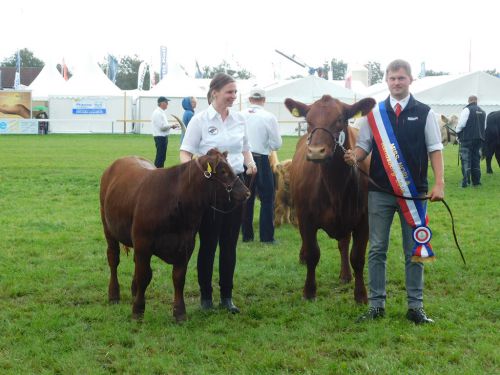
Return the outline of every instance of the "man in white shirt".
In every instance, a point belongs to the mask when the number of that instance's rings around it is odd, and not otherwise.
[[[156,155],[154,164],[158,168],[163,168],[166,159],[166,155],[168,142],[168,137],[170,129],[174,129],[178,127],[177,125],[169,125],[167,117],[165,112],[168,106],[169,99],[163,96],[162,96],[157,99],[158,107],[153,111],[152,118],[152,133],[154,138],[156,149]]]
[[[243,242],[254,241],[253,223],[254,205],[256,192],[258,193],[261,203],[259,222],[259,231],[260,241],[264,243],[274,243],[274,225],[273,221],[275,192],[274,178],[269,161],[269,154],[274,151],[280,148],[282,144],[282,139],[279,133],[279,129],[278,122],[275,116],[263,108],[265,101],[265,94],[264,90],[258,89],[253,89],[250,93],[250,106],[241,113],[245,116],[247,126],[247,135],[253,157],[256,163],[258,172],[251,188],[251,195],[244,208],[242,227]]]

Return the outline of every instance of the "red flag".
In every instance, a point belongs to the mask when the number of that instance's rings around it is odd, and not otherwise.
[[[66,63],[65,65],[65,61],[63,57],[62,64],[62,72],[64,80],[68,81],[67,80],[69,79],[68,74],[68,69]]]

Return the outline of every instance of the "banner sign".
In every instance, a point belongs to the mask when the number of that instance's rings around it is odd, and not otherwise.
[[[160,80],[161,80],[166,77],[168,71],[167,58],[167,47],[165,46],[161,46],[160,49]]]
[[[79,99],[73,102],[72,113],[76,115],[105,115],[107,112],[105,104],[103,100],[97,99]]]
[[[0,134],[38,134],[38,121],[33,119],[20,119],[4,118],[0,118]]]
[[[26,91],[22,90],[18,91],[12,90],[2,90],[0,93],[0,118],[24,118],[28,119],[31,118],[31,108],[32,104],[31,91]]]

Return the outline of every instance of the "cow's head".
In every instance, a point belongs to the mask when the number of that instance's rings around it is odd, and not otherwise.
[[[249,190],[238,176],[234,172],[227,160],[227,152],[222,153],[215,149],[211,149],[205,156],[200,157],[199,162],[202,168],[205,178],[214,182],[215,196],[215,202],[216,206],[225,209],[239,203],[241,203],[249,198],[250,194]]]
[[[348,120],[357,115],[363,116],[369,113],[376,103],[372,98],[363,99],[351,105],[346,104],[328,95],[324,95],[322,98],[310,105],[299,102],[289,98],[285,100],[285,105],[294,117],[305,117],[308,125],[307,129],[308,137],[307,159],[311,161],[321,162],[332,158],[335,152],[338,143],[342,144],[346,141]]]

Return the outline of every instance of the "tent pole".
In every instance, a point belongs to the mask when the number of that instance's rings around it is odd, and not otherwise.
[[[124,134],[126,134],[126,119],[127,121],[126,114],[126,91],[124,91],[124,123],[123,121],[124,127]]]

